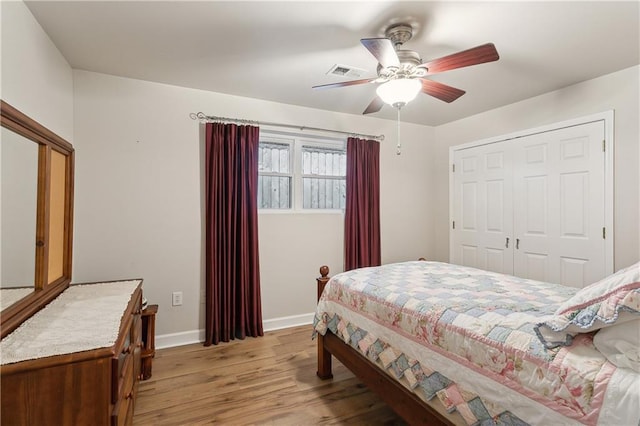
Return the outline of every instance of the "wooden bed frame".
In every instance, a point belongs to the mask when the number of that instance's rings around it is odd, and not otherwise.
[[[317,338],[318,342],[317,347],[318,363],[317,376],[323,380],[332,378],[332,354],[337,359],[406,421],[412,425],[453,425],[451,418],[447,417],[447,413],[442,405],[438,406],[429,404],[395,380],[360,353],[328,330],[324,336],[318,333]],[[317,280],[317,295],[318,301],[329,279],[329,266],[321,266],[320,271],[321,276]]]

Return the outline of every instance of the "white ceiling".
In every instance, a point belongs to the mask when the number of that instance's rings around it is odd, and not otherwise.
[[[499,61],[441,73],[430,78],[467,91],[466,95],[449,104],[423,94],[402,109],[402,121],[438,125],[564,87],[640,63],[639,1],[613,2],[480,2],[316,1],[312,2],[180,1],[163,2],[151,1],[25,1],[28,7],[73,68],[199,89],[359,115],[375,96],[375,85],[371,84],[324,90],[312,90],[311,86],[346,80],[326,73],[336,63],[368,70],[362,78],[375,77],[376,59],[359,43],[361,38],[384,36],[383,30],[392,23],[407,22],[415,28],[414,37],[403,47],[418,51],[426,61],[490,42],[494,43],[500,55]],[[375,117],[394,119],[397,112],[386,105]],[[224,111],[202,106],[208,114],[224,115]]]

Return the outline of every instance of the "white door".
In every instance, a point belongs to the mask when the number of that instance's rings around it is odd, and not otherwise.
[[[454,215],[457,219],[454,224],[452,262],[501,273],[513,274],[512,205],[512,168],[511,149],[504,141],[457,151],[453,162],[457,168],[454,174]]]
[[[578,287],[583,287],[603,277],[605,269],[605,241],[603,237],[603,229],[605,221],[604,188],[604,173],[605,159],[602,146],[604,138],[604,121],[599,121],[529,136],[513,141],[514,179],[514,235],[517,244],[514,254],[514,274],[524,277]]]

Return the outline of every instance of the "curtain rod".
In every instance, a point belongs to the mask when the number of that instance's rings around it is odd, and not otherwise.
[[[242,119],[230,118],[214,116],[208,116],[201,112],[188,114],[192,120],[199,120],[202,122],[224,122],[240,124],[260,125],[289,128],[296,129],[301,131],[308,130],[333,133],[356,137],[361,137],[375,140],[380,142],[384,140],[384,135],[371,135],[340,131],[336,130],[312,127],[270,122],[265,122]]]

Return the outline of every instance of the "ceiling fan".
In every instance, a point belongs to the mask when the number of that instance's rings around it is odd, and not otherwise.
[[[375,113],[386,103],[399,109],[414,98],[420,91],[448,103],[452,102],[463,95],[465,91],[425,78],[431,75],[455,69],[498,60],[499,56],[494,45],[489,43],[443,57],[422,63],[420,56],[416,51],[401,49],[402,45],[412,38],[412,26],[405,24],[400,24],[389,27],[385,32],[386,38],[365,38],[360,41],[378,61],[377,77],[336,83],[313,86],[314,89],[321,89],[341,87],[370,83],[382,83],[377,89],[377,95],[362,114]]]

